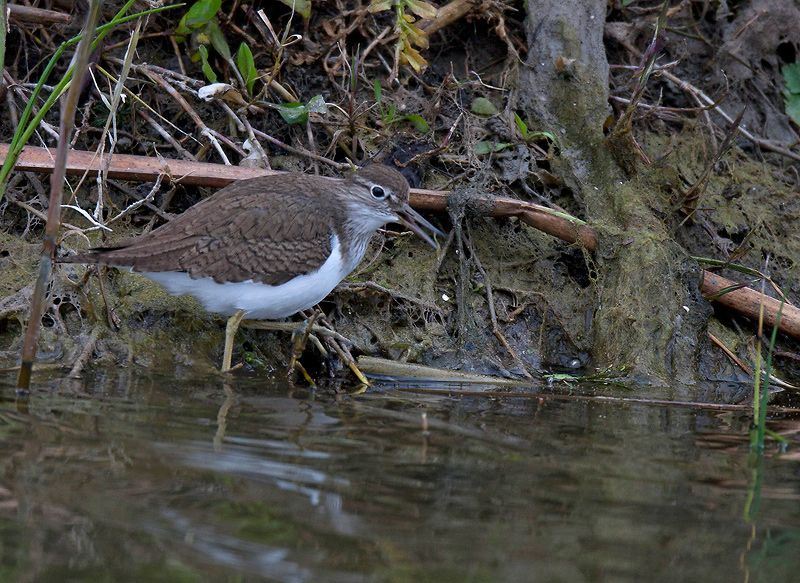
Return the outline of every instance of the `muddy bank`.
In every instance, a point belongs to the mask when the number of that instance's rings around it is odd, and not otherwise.
[[[732,125],[716,109],[698,106],[697,95],[657,72],[647,82],[626,141],[608,141],[616,121],[622,118],[658,15],[658,6],[623,7],[596,2],[552,2],[526,15],[505,4],[445,28],[429,38],[424,72],[398,68],[399,84],[388,82],[375,53],[364,57],[360,81],[346,84],[348,54],[323,49],[338,37],[357,47],[389,22],[383,14],[335,13],[325,4],[313,8],[309,22],[288,24],[287,14],[275,7],[274,21],[304,34],[303,42],[281,50],[255,49],[255,63],[263,71],[280,62],[281,80],[305,104],[317,93],[340,107],[311,113],[306,126],[288,124],[273,107],[255,113],[242,106],[234,112],[274,140],[338,161],[371,157],[407,161],[423,187],[453,189],[449,216],[436,219],[453,234],[438,256],[410,237],[391,234],[377,237],[360,268],[322,305],[335,329],[353,342],[354,352],[521,378],[544,370],[603,371],[643,382],[672,397],[738,399],[745,375],[707,339],[709,327],[747,359],[753,324],[715,311],[699,294],[700,257],[726,260],[768,272],[791,301],[798,302],[798,239],[792,235],[798,212],[797,160],[739,134],[725,152],[718,151]],[[57,272],[40,353],[44,360],[70,368],[83,357],[89,366],[107,364],[177,370],[211,370],[220,360],[224,325],[189,298],[173,298],[137,274],[108,273],[103,288],[79,266]],[[759,12],[756,27],[744,27],[760,5],[752,1],[726,13],[684,3],[671,7],[656,65],[714,96],[727,95],[724,110],[736,114],[744,103],[751,104],[742,123],[763,138],[796,155],[797,127],[783,114],[780,70],[798,55],[786,30],[766,22],[778,17]],[[42,180],[27,174],[10,187],[2,206],[0,250],[0,358],[10,367],[19,351],[42,225],[34,211],[45,207]],[[517,221],[486,218],[469,201],[489,193],[531,200],[584,219],[599,235],[595,254],[560,242]],[[64,249],[80,249],[145,230],[188,207],[203,195],[196,188],[161,188],[151,201],[115,225],[112,235],[65,229]],[[216,161],[214,149],[185,138],[175,145],[142,119],[134,104],[116,111],[120,150],[151,156],[193,147],[193,157]],[[258,370],[280,371],[289,356],[289,335],[245,330],[237,341],[237,359]],[[218,103],[199,102],[187,89],[205,84],[200,66],[187,61],[185,78],[172,78],[207,126],[241,144],[247,136]],[[156,85],[133,78],[128,81],[188,135],[198,135],[191,118]],[[273,167],[336,173],[318,160],[264,140]],[[177,71],[181,68],[169,45],[143,40],[139,76],[147,76],[146,62]],[[116,182],[103,191],[109,215],[124,208],[149,188]],[[248,13],[217,17],[229,43],[260,32]],[[790,379],[797,374],[794,342],[782,337],[778,368]],[[77,193],[78,205],[96,208],[98,192],[85,184]],[[329,365],[310,347],[305,356],[310,368],[324,375]],[[85,110],[100,117],[103,100],[90,89]],[[169,35],[177,22],[162,15],[148,24]],[[96,149],[95,132],[83,130],[75,147]],[[235,71],[214,57],[210,64],[235,84]],[[123,46],[99,54],[107,66],[115,66]],[[686,214],[685,193],[701,193],[692,212]],[[250,104],[279,100],[267,87]],[[15,63],[12,72],[16,79],[36,74]],[[727,79],[718,72],[733,58],[743,69],[727,68]],[[391,56],[391,43],[377,45],[376,54]],[[84,230],[79,215],[66,213],[64,218]],[[5,121],[2,140],[8,142],[14,127]],[[779,12],[787,18],[795,7],[785,2]],[[750,283],[742,274],[727,269],[723,274]]]

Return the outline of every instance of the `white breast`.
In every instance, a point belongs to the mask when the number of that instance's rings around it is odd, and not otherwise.
[[[342,257],[340,242],[335,235],[331,237],[332,249],[331,255],[317,271],[296,277],[283,284],[275,286],[249,281],[230,283],[217,283],[211,277],[193,279],[185,272],[142,272],[143,275],[163,286],[173,295],[191,295],[198,299],[208,311],[230,316],[240,309],[245,311],[245,319],[280,319],[314,306],[327,296],[330,292],[355,266],[345,265]]]

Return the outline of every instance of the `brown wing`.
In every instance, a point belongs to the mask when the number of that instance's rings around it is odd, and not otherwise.
[[[189,209],[174,220],[143,236],[125,241],[112,248],[95,249],[71,261],[101,263],[117,266],[129,266],[138,271],[180,271],[189,273],[193,278],[210,277],[219,282],[236,282],[249,280],[274,285],[284,283],[296,275],[315,271],[330,254],[335,209],[318,183],[322,179],[310,176],[296,177],[301,181],[286,181],[285,177],[263,177],[236,182]],[[312,205],[315,211],[314,220],[309,220],[309,209]]]

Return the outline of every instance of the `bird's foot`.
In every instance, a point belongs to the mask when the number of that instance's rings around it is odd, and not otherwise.
[[[357,366],[348,346],[352,346],[352,342],[334,330],[332,325],[328,321],[321,309],[317,308],[313,313],[303,313],[305,320],[299,327],[290,322],[254,321],[244,321],[242,325],[250,328],[266,330],[293,331],[293,351],[286,375],[292,380],[298,371],[297,365],[307,343],[311,342],[324,358],[328,358],[329,350],[334,352],[342,363],[346,364],[361,384],[369,386],[369,382]],[[306,381],[313,384],[310,377],[303,367],[301,374]]]

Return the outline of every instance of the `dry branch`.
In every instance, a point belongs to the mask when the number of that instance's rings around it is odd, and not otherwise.
[[[420,22],[420,28],[429,35],[431,35],[461,19],[470,12],[478,8],[478,3],[473,0],[455,0],[440,7],[437,12],[436,18],[429,20],[424,20]]]
[[[760,307],[763,302],[764,309],[764,321],[767,326],[774,327],[778,312],[781,307],[780,301],[747,287],[733,289],[740,285],[736,282],[720,276],[709,271],[704,271],[700,289],[706,298],[712,299],[718,303],[755,321],[759,318]],[[789,303],[783,303],[779,327],[781,331],[795,338],[800,338],[800,309]],[[725,292],[729,289],[733,290]]]
[[[276,173],[267,170],[188,161],[131,155],[115,154],[108,168],[108,177],[139,182],[154,181],[159,174],[166,174],[165,179],[172,177],[175,181],[185,185],[207,186],[221,188],[233,181]],[[51,173],[53,169],[53,155],[45,148],[26,146],[21,152],[15,168],[20,171]],[[81,175],[88,171],[100,171],[105,160],[95,153],[87,151],[71,150],[65,173],[70,176]],[[0,159],[4,159],[8,152],[8,145],[0,144]]]
[[[67,24],[71,22],[73,18],[70,14],[39,8],[15,4],[9,4],[7,7],[9,11],[9,16],[13,21],[44,25],[51,24]]]

